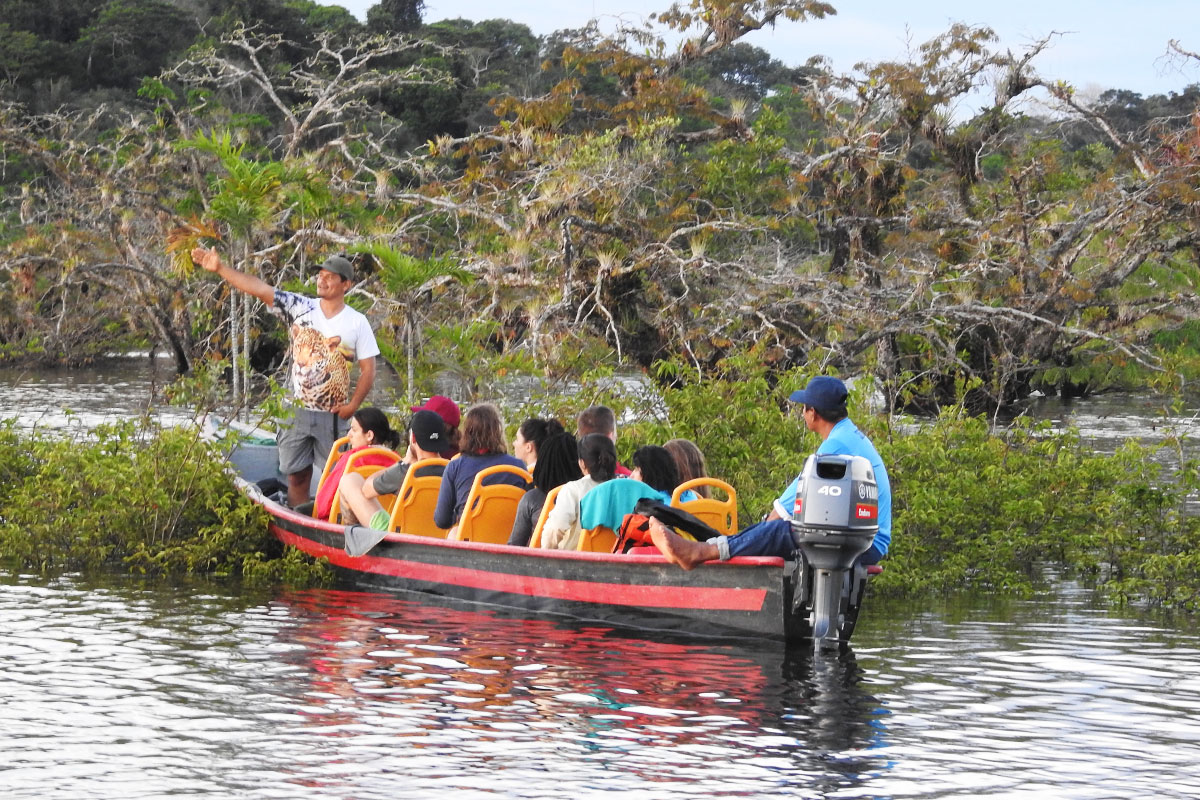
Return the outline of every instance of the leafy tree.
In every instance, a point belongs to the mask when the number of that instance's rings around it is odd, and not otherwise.
[[[6,83],[16,85],[33,76],[39,76],[53,64],[62,49],[40,39],[34,34],[25,30],[15,30],[6,23],[0,22],[0,70]]]
[[[415,32],[421,25],[423,11],[425,7],[425,0],[381,0],[367,10],[367,26],[372,32],[386,34]]]
[[[324,32],[331,33],[339,37],[348,37],[363,32],[363,25],[351,13],[341,6],[321,4],[310,0],[285,0],[285,7],[301,15],[307,28],[311,30],[314,36]]]
[[[397,94],[392,102],[396,114],[413,128],[415,142],[421,143],[445,134],[458,138],[489,127],[497,121],[491,102],[506,95],[528,96],[540,85],[541,44],[527,26],[503,20],[489,20],[477,23],[461,19],[443,21],[423,27],[420,32],[423,39],[437,46],[425,63],[443,70],[453,77],[453,85],[410,87]]]
[[[471,273],[452,264],[449,259],[418,259],[382,242],[372,242],[354,247],[354,252],[368,253],[380,267],[380,280],[403,312],[402,335],[405,351],[406,391],[405,403],[411,405],[416,399],[415,364],[419,329],[422,318],[421,309],[424,304],[421,298],[434,282],[445,280],[469,282],[475,278]]]
[[[761,48],[739,41],[709,54],[688,67],[683,74],[688,80],[706,89],[710,94],[730,100],[739,99],[761,102],[772,89],[781,86],[790,87],[806,83],[821,72],[814,67],[789,68]]]
[[[74,49],[80,53],[87,79],[92,85],[132,87],[144,76],[157,75],[168,63],[169,58],[179,54],[192,40],[194,33],[190,30],[189,19],[185,13],[163,0],[111,0],[99,9],[97,15],[80,33]]]
[[[104,0],[0,0],[0,18],[13,29],[28,31],[43,40],[64,43],[71,43],[77,40],[82,30],[104,4]]]

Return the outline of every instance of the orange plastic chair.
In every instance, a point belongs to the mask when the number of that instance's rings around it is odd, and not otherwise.
[[[516,516],[517,507],[525,492],[526,488],[507,484],[484,485],[483,481],[490,476],[506,473],[510,473],[521,477],[527,485],[532,482],[532,475],[526,470],[512,465],[500,464],[481,470],[475,477],[454,538],[458,540],[506,544]]]
[[[577,549],[579,551],[612,553],[617,541],[617,533],[607,526],[597,526],[590,529],[583,529]]]
[[[343,475],[353,472],[359,474],[365,479],[399,461],[401,456],[388,448],[380,447],[367,447],[355,453],[348,458]],[[329,520],[341,523],[340,492],[334,495],[330,510]],[[366,456],[381,456],[388,459],[390,463],[386,465],[360,463]],[[392,494],[379,496],[378,500],[386,509],[391,509],[396,496]],[[359,524],[366,524],[361,519]]]
[[[725,535],[731,535],[738,531],[737,501],[736,490],[729,484],[719,479],[708,477],[700,477],[685,482],[676,487],[672,494],[671,505],[686,511],[697,517]],[[725,500],[718,500],[712,497],[707,498],[703,497],[685,502],[679,499],[685,491],[706,485],[721,490],[726,496]]]
[[[430,458],[417,461],[409,467],[392,507],[388,530],[392,532],[400,532],[438,538],[446,538],[448,531],[437,527],[433,520],[434,513],[442,480],[440,475],[417,476],[418,471],[426,467],[437,465],[445,466],[450,462],[442,458]]]
[[[562,488],[561,485],[552,488],[547,495],[529,543],[529,547],[538,549],[541,545],[541,536],[550,512],[553,508],[559,492]]]

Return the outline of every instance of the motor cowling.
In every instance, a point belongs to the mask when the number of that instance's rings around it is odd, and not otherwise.
[[[878,528],[878,488],[870,461],[860,456],[815,454],[807,459],[804,466],[793,512],[793,528],[838,531],[876,532]]]
[[[806,460],[798,487],[791,527],[792,535],[806,568],[811,570],[811,593],[798,594],[795,602],[807,605],[809,625],[813,639],[825,646],[837,643],[843,623],[841,603],[846,573],[854,569],[856,559],[870,547],[878,530],[878,487],[871,464],[866,458],[846,455],[812,455]]]
[[[792,524],[793,539],[814,567],[829,569],[849,569],[860,554],[869,548],[878,529],[878,488],[870,462],[859,455],[810,455],[805,463],[797,492]]]

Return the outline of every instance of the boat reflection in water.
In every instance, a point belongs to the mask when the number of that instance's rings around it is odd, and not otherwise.
[[[293,664],[309,671],[308,688],[303,699],[304,731],[323,741],[319,749],[338,748],[347,762],[368,761],[376,775],[381,766],[403,773],[405,790],[491,787],[507,794],[524,787],[539,794],[567,774],[573,787],[596,780],[607,789],[670,790],[671,782],[686,781],[689,791],[754,792],[791,786],[818,794],[855,785],[887,765],[871,752],[884,741],[880,703],[863,688],[861,671],[851,650],[814,656],[811,647],[788,650],[778,643],[688,641],[680,638],[637,638],[610,628],[507,616],[502,612],[360,592],[306,590],[279,598],[295,625],[278,632]],[[291,780],[345,788],[345,775],[330,775],[325,761],[321,777],[294,775]]]

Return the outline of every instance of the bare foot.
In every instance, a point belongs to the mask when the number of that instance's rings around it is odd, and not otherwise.
[[[668,560],[686,570],[690,570],[703,562],[718,558],[716,547],[707,543],[691,541],[683,538],[652,516],[649,520],[649,531],[653,542]]]

